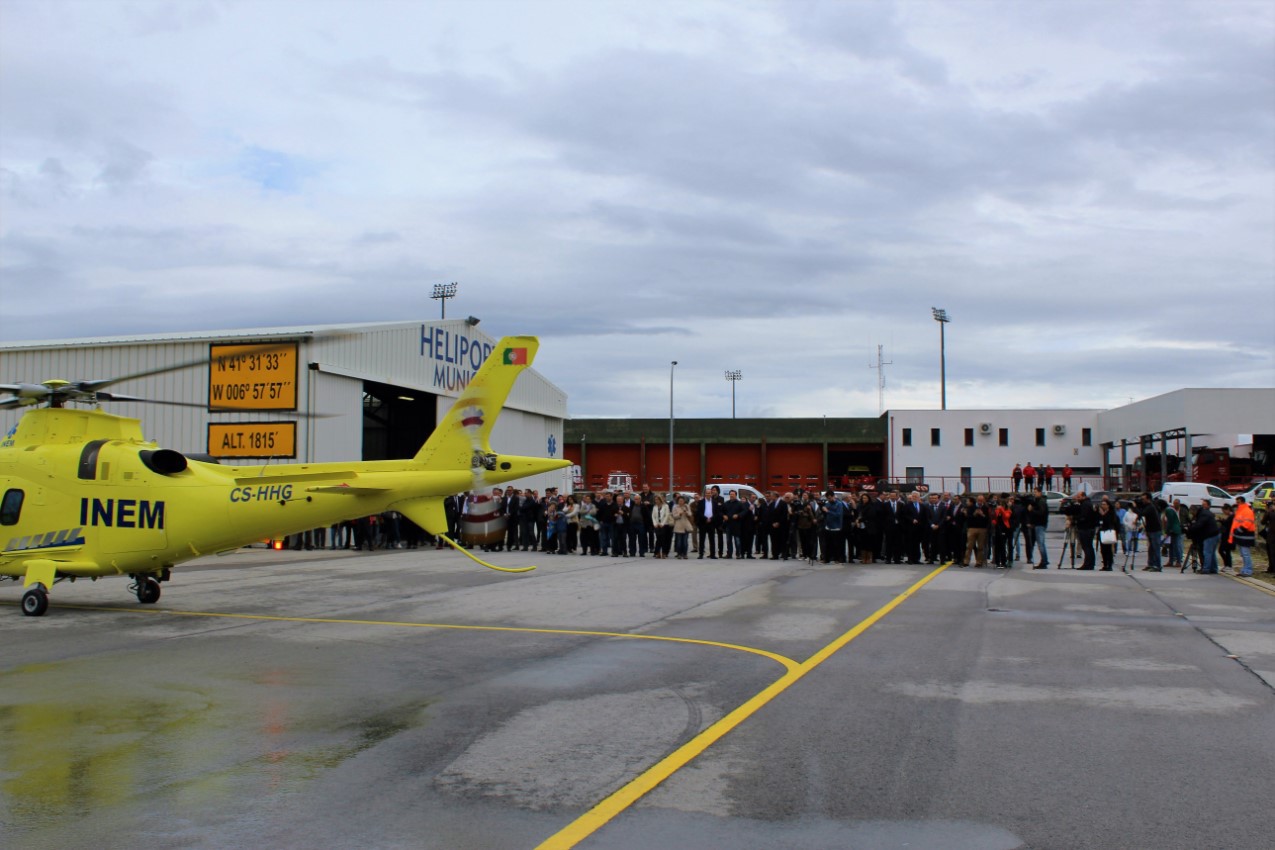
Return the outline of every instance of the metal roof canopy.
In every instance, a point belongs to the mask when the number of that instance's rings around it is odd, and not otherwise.
[[[1168,440],[1184,439],[1185,443],[1184,455],[1185,475],[1191,476],[1192,438],[1216,433],[1237,434],[1257,434],[1275,432],[1275,388],[1194,388],[1179,390],[1100,413],[1098,417],[1098,438],[1104,453],[1104,468],[1110,465],[1109,453],[1118,444],[1121,449],[1121,465],[1127,464],[1127,446],[1138,445],[1140,456],[1158,440],[1160,447],[1162,480]]]

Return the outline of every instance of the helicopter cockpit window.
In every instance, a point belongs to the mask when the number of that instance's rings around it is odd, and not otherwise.
[[[97,478],[97,464],[100,450],[107,440],[103,439],[92,441],[86,444],[81,453],[78,475],[81,480],[93,480]]]
[[[17,489],[11,489],[6,491],[0,504],[0,525],[14,525],[18,522],[24,497],[24,491]]]

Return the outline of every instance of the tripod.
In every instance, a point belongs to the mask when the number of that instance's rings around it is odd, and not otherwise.
[[[1064,534],[1064,539],[1056,569],[1061,569],[1062,554],[1070,551],[1070,568],[1075,569],[1077,538],[1076,531],[1069,516],[1066,522]]]
[[[1128,536],[1124,554],[1124,561],[1121,568],[1121,572],[1132,572],[1136,566],[1136,557],[1139,540],[1144,528],[1143,521],[1139,520]],[[1148,555],[1148,565],[1150,560]]]
[[[1125,549],[1123,565],[1121,567],[1121,572],[1132,572],[1136,566],[1136,552],[1132,544]]]
[[[1202,566],[1202,560],[1195,541],[1193,539],[1189,544],[1179,573],[1184,573],[1188,567],[1195,573],[1201,572]]]

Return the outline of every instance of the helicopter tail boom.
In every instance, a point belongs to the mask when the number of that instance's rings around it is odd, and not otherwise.
[[[497,417],[514,385],[519,374],[531,364],[538,349],[538,339],[532,336],[507,336],[502,338],[431,436],[413,458],[430,466],[453,468],[478,463],[479,454],[490,454],[490,434]]]

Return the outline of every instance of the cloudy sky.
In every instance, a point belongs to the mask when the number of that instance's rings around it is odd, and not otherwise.
[[[183,0],[179,2],[4,0],[0,5],[0,341],[437,317],[432,285],[459,282],[451,316],[478,315],[488,334],[533,333],[543,338],[537,369],[568,392],[573,416],[667,416],[670,360],[675,360],[678,416],[730,416],[731,386],[723,372],[736,369],[739,416],[876,416],[878,344],[884,349],[887,408],[939,406],[939,329],[930,307],[946,308],[948,407],[1110,407],[1182,387],[1275,386],[1275,5],[1264,2],[858,2],[714,0],[430,0]]]

